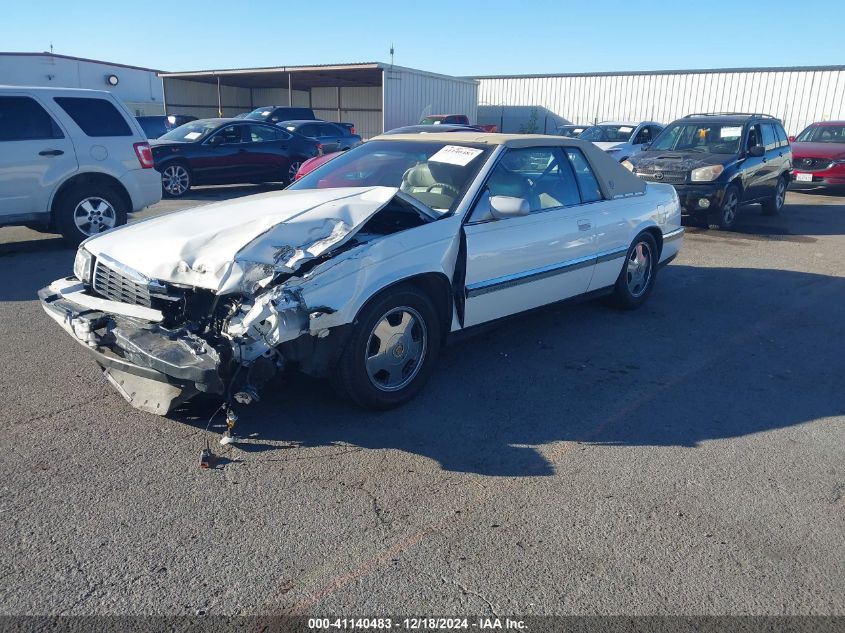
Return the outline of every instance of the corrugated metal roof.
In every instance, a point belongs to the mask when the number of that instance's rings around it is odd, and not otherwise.
[[[845,65],[827,65],[823,66],[766,67],[753,67],[702,69],[657,70],[637,71],[612,71],[569,73],[544,73],[489,75],[475,75],[466,77],[477,80],[486,79],[509,79],[532,78],[561,77],[601,77],[624,76],[657,75],[692,74],[737,73],[774,72],[828,71],[836,71],[845,70]]]

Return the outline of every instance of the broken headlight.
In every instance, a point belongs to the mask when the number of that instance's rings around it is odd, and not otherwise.
[[[90,283],[92,270],[93,256],[84,247],[80,247],[77,251],[74,262],[73,268],[73,272],[76,278],[85,283]]]

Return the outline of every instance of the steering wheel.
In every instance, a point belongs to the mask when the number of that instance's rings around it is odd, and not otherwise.
[[[459,190],[453,186],[445,183],[434,183],[426,188],[426,192],[431,192],[435,188],[447,189],[453,191],[456,198],[459,194]]]

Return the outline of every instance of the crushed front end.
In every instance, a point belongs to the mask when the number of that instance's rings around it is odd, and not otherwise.
[[[221,395],[225,393],[228,367],[231,363],[231,348],[215,332],[215,298],[211,293],[170,287],[150,281],[103,258],[95,261],[88,255],[89,263],[76,262],[75,276],[58,280],[39,291],[38,296],[46,313],[91,354],[110,382],[130,404],[142,410],[162,415],[201,392]],[[191,312],[203,314],[204,318],[191,318]]]

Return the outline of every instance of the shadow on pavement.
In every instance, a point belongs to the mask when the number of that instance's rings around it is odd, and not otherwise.
[[[327,382],[293,374],[269,386],[258,404],[240,408],[240,434],[256,436],[237,446],[245,460],[284,461],[294,458],[290,447],[325,447],[327,455],[355,449],[394,449],[427,456],[446,470],[494,476],[542,476],[554,474],[554,462],[579,443],[621,446],[696,446],[707,441],[741,437],[845,413],[845,400],[840,383],[845,371],[844,327],[837,315],[845,313],[845,279],[787,271],[725,268],[699,268],[676,265],[662,271],[655,293],[643,310],[619,313],[595,302],[572,306],[555,306],[507,321],[494,328],[446,348],[432,380],[414,402],[384,414],[363,411],[335,396]],[[208,419],[185,416],[176,419],[201,428]]]

